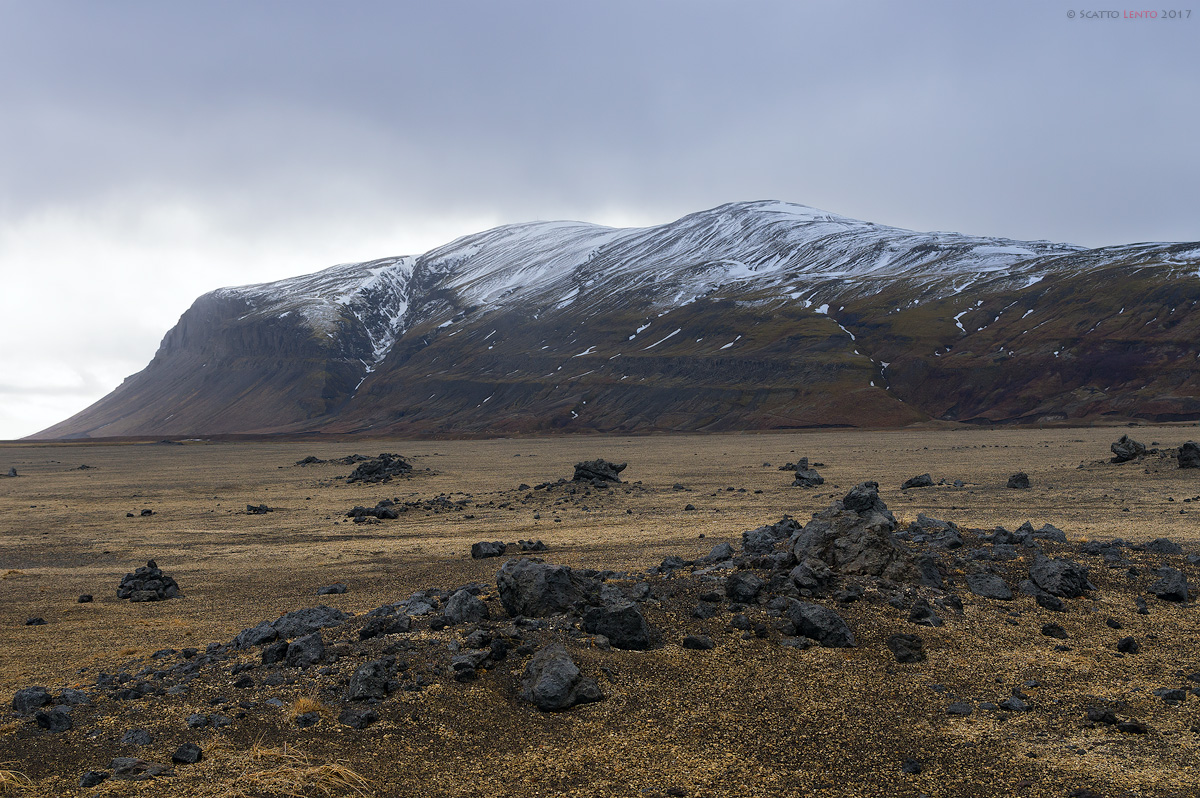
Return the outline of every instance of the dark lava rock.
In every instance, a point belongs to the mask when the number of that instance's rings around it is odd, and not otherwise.
[[[370,699],[384,699],[388,692],[388,685],[392,663],[389,659],[383,659],[369,662],[359,667],[352,676],[346,694],[347,700],[358,701]]]
[[[1108,725],[1114,725],[1118,723],[1118,719],[1112,710],[1102,707],[1096,706],[1092,706],[1087,708],[1087,719],[1092,722],[1097,723],[1102,723]]]
[[[353,707],[346,707],[339,713],[338,722],[344,725],[357,730],[361,730],[378,721],[379,718],[378,713],[371,709],[365,709]]]
[[[288,639],[308,635],[320,629],[340,625],[350,617],[347,613],[335,608],[324,605],[302,609],[287,613],[270,624],[280,639]]]
[[[683,638],[682,645],[684,649],[699,650],[710,650],[715,648],[715,644],[711,638],[703,635],[689,635]]]
[[[1146,447],[1141,443],[1134,440],[1127,435],[1122,435],[1120,439],[1110,445],[1110,449],[1113,455],[1111,462],[1116,463],[1128,462],[1144,456],[1146,452]]]
[[[520,551],[524,553],[529,552],[544,552],[548,550],[548,546],[541,540],[518,540],[518,544]]]
[[[742,533],[742,550],[745,555],[768,555],[774,552],[778,543],[789,538],[801,529],[800,525],[792,518],[786,516],[775,524],[761,526]]]
[[[999,575],[985,573],[976,573],[965,576],[968,589],[974,594],[981,597],[998,600],[1010,600],[1014,597],[1012,591]]]
[[[1140,644],[1131,636],[1119,640],[1116,646],[1118,651],[1125,654],[1137,654],[1140,650]]]
[[[394,504],[391,500],[384,500],[377,503],[375,507],[356,506],[346,513],[346,517],[352,518],[355,523],[363,523],[370,519],[393,520],[399,518],[399,512],[395,509]]]
[[[727,578],[725,584],[725,593],[730,600],[738,603],[751,604],[756,602],[759,594],[765,585],[763,580],[751,572],[747,571],[737,571]]]
[[[915,775],[920,774],[923,770],[922,764],[916,760],[911,758],[906,758],[902,761],[901,768],[901,772],[910,775]]]
[[[651,644],[650,629],[639,607],[633,601],[608,600],[598,607],[589,607],[583,615],[583,625],[586,632],[605,636],[613,646],[620,649],[641,650],[649,648]]]
[[[176,751],[172,754],[172,762],[176,764],[195,764],[199,762],[203,759],[203,753],[201,748],[197,745],[193,743],[184,743],[178,747]]]
[[[692,617],[700,619],[709,619],[714,617],[720,612],[716,604],[704,601],[699,601],[692,612]]]
[[[569,611],[575,603],[584,598],[594,587],[593,581],[575,573],[567,566],[545,564],[529,559],[513,559],[504,563],[497,575],[497,583],[500,601],[510,616],[544,617]]]
[[[1185,574],[1177,569],[1169,567],[1163,567],[1158,570],[1159,579],[1150,586],[1150,591],[1161,600],[1175,602],[1186,602],[1188,597],[1188,582]]]
[[[1187,441],[1179,447],[1177,457],[1178,467],[1182,469],[1187,468],[1200,468],[1200,445],[1192,441]]]
[[[473,559],[480,559],[503,556],[508,546],[502,541],[483,541],[472,544],[470,554]]]
[[[795,471],[795,476],[791,485],[801,487],[815,487],[824,484],[824,479],[816,470],[805,465],[803,468],[797,467]]]
[[[895,538],[896,520],[879,497],[877,482],[864,482],[855,487],[842,500],[813,515],[812,520],[792,538],[792,554],[801,564],[810,558],[820,560],[841,574],[879,576],[901,582],[916,575],[911,558]]]
[[[25,620],[24,625],[27,626],[33,626],[48,625],[45,619],[41,617],[30,617]]]
[[[1029,570],[1030,579],[1042,590],[1052,595],[1067,598],[1076,598],[1095,588],[1088,579],[1088,569],[1068,559],[1050,559],[1042,555],[1038,555],[1033,566]]]
[[[857,645],[854,635],[841,616],[832,610],[820,605],[800,601],[792,599],[787,608],[787,615],[794,626],[797,634],[815,641],[824,647],[853,647]]]
[[[264,644],[278,639],[278,633],[270,621],[263,621],[255,626],[244,630],[235,636],[231,644],[234,648],[242,649]]]
[[[1164,702],[1175,703],[1182,702],[1186,700],[1188,693],[1187,688],[1158,688],[1153,691],[1154,695],[1162,698]]]
[[[77,603],[89,603],[93,602],[94,598],[92,594],[82,594],[77,598]]]
[[[320,632],[315,632],[294,640],[288,647],[285,659],[285,665],[292,667],[303,667],[318,664],[324,657],[324,645]]]
[[[1132,734],[1144,734],[1148,733],[1149,729],[1144,723],[1134,720],[1120,722],[1115,726],[1119,731]]]
[[[319,723],[321,715],[317,712],[308,712],[294,716],[294,723],[300,728],[309,728]]]
[[[348,588],[345,583],[338,582],[331,585],[321,587],[316,590],[316,595],[338,595],[346,593]]]
[[[829,584],[834,579],[834,574],[831,568],[819,559],[809,558],[797,565],[789,572],[788,577],[798,590],[820,590]]]
[[[162,572],[154,561],[150,560],[147,564],[124,576],[117,590],[117,597],[134,601],[153,601],[169,599],[180,595],[176,581]]]
[[[913,477],[905,481],[901,486],[902,490],[914,488],[934,487],[934,483],[929,472],[921,475]]]
[[[387,482],[395,477],[406,476],[413,471],[413,466],[401,456],[389,453],[382,453],[376,458],[365,460],[359,463],[347,478],[347,484],[358,482],[375,483]]]
[[[446,602],[443,613],[448,624],[475,623],[489,619],[490,615],[487,605],[477,597],[466,590],[457,590]]]
[[[1183,554],[1183,549],[1179,544],[1167,538],[1157,538],[1144,545],[1144,550],[1155,554],[1172,555],[1179,555]]]
[[[121,743],[123,745],[145,746],[150,745],[153,741],[151,734],[146,729],[132,729],[126,731],[122,736]]]
[[[72,726],[69,707],[59,706],[47,712],[39,711],[35,713],[35,721],[39,727],[46,729],[53,733],[60,733],[70,730]]]
[[[695,563],[703,565],[709,565],[731,559],[735,553],[733,546],[727,542],[723,542],[713,547],[707,555],[698,559]]]
[[[627,463],[615,464],[602,459],[582,462],[575,464],[572,481],[611,482],[620,483],[619,474],[627,467]]]
[[[1019,472],[1010,476],[1007,482],[1007,487],[1011,489],[1029,489],[1031,486],[1028,475],[1023,472]]]
[[[30,713],[51,702],[52,698],[46,688],[39,686],[34,686],[18,690],[15,694],[12,703],[12,707],[15,712],[25,715]]]
[[[954,702],[947,706],[946,713],[950,715],[963,716],[968,716],[972,714],[973,708],[971,704],[967,702]]]
[[[918,635],[902,634],[893,634],[887,638],[886,644],[898,663],[912,663],[921,662],[926,660],[923,641]]]
[[[583,676],[563,646],[555,642],[537,652],[526,668],[522,680],[522,698],[532,703],[543,711],[561,711],[582,703],[598,701],[604,698],[595,680]]]
[[[999,703],[999,707],[1004,710],[1014,712],[1025,712],[1030,710],[1029,705],[1023,700],[1015,696],[1010,696]]]
[[[403,613],[387,614],[371,617],[358,632],[359,640],[366,640],[385,635],[399,634],[409,632],[412,626],[412,621],[410,617]]]
[[[265,504],[255,505],[246,504],[246,514],[264,514],[274,512],[274,509]]]
[[[90,788],[98,786],[110,777],[110,774],[104,771],[99,771],[91,770],[82,774],[78,782],[78,786],[82,788]]]
[[[1051,623],[1047,623],[1042,626],[1041,633],[1044,636],[1051,637],[1057,639],[1068,639],[1068,635],[1061,625]]]
[[[932,606],[924,599],[918,599],[913,605],[908,618],[909,622],[919,625],[931,627],[939,627],[943,625],[943,619],[937,615]]]

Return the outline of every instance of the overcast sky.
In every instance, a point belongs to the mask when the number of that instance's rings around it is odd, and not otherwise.
[[[1139,241],[1200,239],[1200,8],[1185,20],[1090,19],[1078,12],[1102,9],[1079,2],[805,2],[801,0],[487,0],[94,2],[0,1],[0,439],[29,435],[84,408],[146,365],[164,334],[198,295],[216,287],[279,279],[345,262],[418,252],[497,224],[538,219],[577,219],[624,226],[662,223],[724,202],[773,198],[903,227],[1101,245]]]

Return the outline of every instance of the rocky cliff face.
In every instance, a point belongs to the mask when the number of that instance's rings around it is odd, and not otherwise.
[[[553,430],[700,430],[792,428],[837,425],[900,425],[933,418],[979,423],[1136,418],[1163,420],[1200,418],[1200,314],[1200,244],[1142,244],[1088,251],[1068,245],[898,230],[782,202],[728,204],[655,228],[619,230],[572,222],[512,225],[469,236],[422,255],[346,265],[275,283],[217,290],[198,299],[166,337],[151,364],[97,404],[34,437],[300,432],[305,431],[469,434]]]

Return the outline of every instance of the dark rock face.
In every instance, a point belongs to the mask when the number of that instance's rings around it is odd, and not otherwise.
[[[619,474],[627,468],[627,463],[615,464],[602,459],[576,463],[572,481],[605,482],[620,483]]]
[[[392,662],[385,660],[376,660],[367,663],[358,668],[351,678],[346,695],[347,700],[358,701],[370,699],[382,699],[386,697]]]
[[[1110,445],[1110,449],[1113,455],[1111,462],[1116,463],[1121,463],[1131,461],[1143,457],[1146,451],[1146,447],[1141,443],[1132,439],[1127,435],[1122,435],[1120,439]]]
[[[394,520],[399,518],[399,513],[395,508],[395,504],[390,500],[382,500],[374,507],[356,506],[346,513],[346,517],[350,518],[356,523],[362,523],[372,518],[382,520]]]
[[[592,587],[591,581],[576,574],[567,566],[551,565],[527,559],[508,560],[497,574],[497,584],[501,603],[510,616],[544,617],[569,611],[575,603],[584,598]]]
[[[320,632],[315,632],[299,638],[292,642],[288,647],[285,662],[290,667],[306,667],[320,663],[324,656],[324,645]]]
[[[1087,592],[1095,589],[1088,579],[1088,569],[1068,559],[1050,559],[1040,554],[1029,571],[1030,580],[1040,589],[1051,595],[1064,598],[1074,598],[1082,596]]]
[[[1023,472],[1019,472],[1010,476],[1007,482],[1007,487],[1011,489],[1029,489],[1031,486],[1029,476]]]
[[[412,465],[401,456],[390,453],[382,453],[376,458],[365,460],[359,463],[347,478],[347,484],[358,482],[373,483],[385,483],[390,481],[394,478],[409,475],[413,470]]]
[[[1178,467],[1182,469],[1200,468],[1200,445],[1193,441],[1187,441],[1179,447],[1177,457]]]
[[[938,627],[942,626],[944,622],[941,617],[937,615],[932,606],[924,599],[918,599],[913,605],[908,618],[909,622],[919,625],[933,627]]]
[[[537,652],[526,668],[523,676],[521,697],[543,711],[562,711],[578,704],[598,701],[604,698],[595,680],[583,676],[563,646],[557,643],[549,645]]]
[[[716,647],[712,639],[704,635],[686,635],[682,641],[682,647],[686,649],[695,650],[710,650]]]
[[[15,694],[12,703],[13,711],[25,715],[29,714],[52,701],[51,695],[44,687],[34,686],[18,690]]]
[[[201,748],[197,745],[193,743],[183,743],[172,755],[172,762],[176,764],[195,764],[199,762],[203,759],[203,753]]]
[[[1014,597],[1012,591],[1000,576],[987,573],[967,574],[966,579],[968,588],[972,593],[980,597],[998,600],[1010,600]]]
[[[324,605],[320,606],[298,610],[286,614],[270,624],[280,639],[288,639],[308,635],[320,629],[339,625],[351,617],[341,610]]]
[[[316,595],[338,595],[346,593],[348,588],[345,583],[338,582],[331,585],[321,587],[316,590]]]
[[[59,733],[67,731],[73,727],[69,708],[64,706],[58,706],[46,712],[40,711],[36,712],[34,717],[37,725],[53,733]]]
[[[792,554],[801,563],[810,558],[819,560],[841,574],[857,574],[883,577],[901,582],[916,575],[910,555],[896,542],[893,533],[897,526],[896,520],[878,495],[878,482],[864,482],[852,489],[841,502],[835,502],[827,509],[815,514],[812,519],[792,540]]]
[[[775,524],[761,526],[742,533],[742,551],[748,555],[767,555],[773,553],[776,549],[777,544],[799,531],[801,527],[794,519],[786,516]]]
[[[372,617],[359,629],[358,636],[361,641],[385,635],[400,634],[410,631],[412,624],[411,617],[401,612],[394,614],[383,614]]]
[[[1185,574],[1177,569],[1169,567],[1165,567],[1158,570],[1159,579],[1151,585],[1150,591],[1160,599],[1173,602],[1186,602],[1188,597],[1188,582]]]
[[[77,785],[82,788],[89,788],[98,786],[110,777],[109,772],[90,770],[81,775]]]
[[[725,586],[726,596],[732,601],[747,604],[751,604],[756,602],[759,594],[766,584],[761,579],[750,571],[738,571],[728,577]]]
[[[503,556],[508,546],[502,541],[496,541],[490,542],[483,541],[472,544],[470,554],[473,559],[480,559]]]
[[[1168,538],[1156,538],[1145,545],[1145,550],[1152,553],[1170,555],[1179,555],[1183,554],[1183,550],[1181,546]]]
[[[933,487],[934,483],[929,472],[921,475],[913,477],[905,481],[901,486],[902,490],[913,488]]]
[[[609,639],[612,646],[622,649],[641,650],[649,648],[651,644],[651,634],[650,629],[639,607],[634,602],[611,599],[604,602],[601,606],[588,608],[583,615],[584,629],[589,633],[602,635]]]
[[[824,484],[824,478],[814,469],[807,466],[807,460],[805,457],[804,462],[804,467],[796,466],[794,479],[791,485],[802,487],[815,487]]]
[[[443,612],[447,622],[451,624],[470,623],[476,623],[488,619],[490,615],[487,605],[481,600],[466,590],[458,590],[447,600]]]
[[[795,600],[791,600],[787,608],[787,614],[799,635],[814,640],[824,647],[853,647],[857,645],[854,635],[841,616],[832,610],[820,605]]]
[[[264,514],[274,512],[274,509],[265,504],[255,505],[246,504],[246,514]]]
[[[904,634],[893,634],[887,638],[886,644],[898,663],[912,663],[921,662],[926,660],[923,641],[918,635]]]
[[[117,598],[128,599],[135,602],[165,600],[180,595],[178,585],[173,578],[164,574],[152,559],[147,564],[124,576],[117,590]]]

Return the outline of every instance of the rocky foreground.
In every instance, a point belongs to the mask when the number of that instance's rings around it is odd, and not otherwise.
[[[863,482],[804,522],[786,516],[720,543],[698,560],[672,556],[640,573],[555,565],[553,547],[485,542],[474,557],[505,556],[490,582],[434,586],[357,616],[320,603],[262,621],[225,640],[79,671],[74,685],[28,685],[13,696],[0,756],[32,781],[12,786],[37,795],[695,795],[1190,796],[1200,779],[1200,638],[1193,600],[1200,572],[1200,551],[1162,538],[1140,545],[1118,540],[1073,541],[1051,524],[974,530],[923,515],[900,525],[872,482]],[[132,600],[166,600],[186,590],[153,562],[126,577],[119,589]],[[621,470],[596,463],[583,475],[595,505]],[[562,480],[537,489],[569,490]]]

